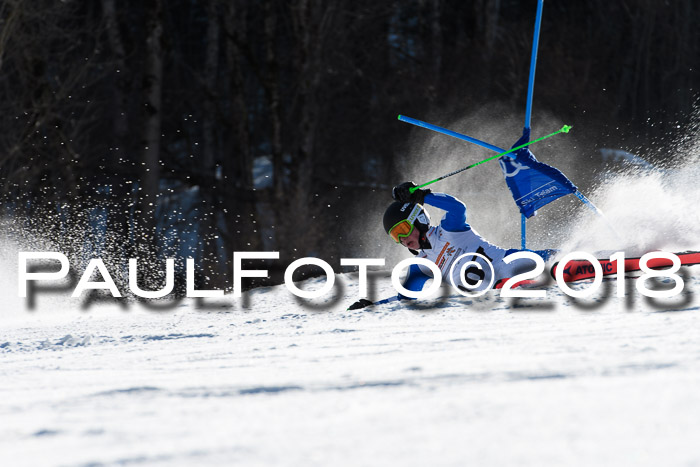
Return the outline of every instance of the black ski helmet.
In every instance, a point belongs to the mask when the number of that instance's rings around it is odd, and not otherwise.
[[[430,217],[421,204],[413,203],[403,203],[395,200],[386,210],[383,219],[384,228],[387,234],[398,223],[403,220],[408,220],[411,216],[413,225],[423,234],[430,228]],[[414,212],[414,207],[417,210]]]

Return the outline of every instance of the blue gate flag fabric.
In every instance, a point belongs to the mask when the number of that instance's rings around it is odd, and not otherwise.
[[[520,211],[525,217],[529,218],[536,214],[536,210],[561,197],[578,191],[576,186],[559,170],[537,160],[532,152],[527,148],[523,148],[515,152],[499,158],[499,163],[504,174],[506,183]],[[529,139],[529,131],[525,131],[523,136],[513,147],[526,143]]]

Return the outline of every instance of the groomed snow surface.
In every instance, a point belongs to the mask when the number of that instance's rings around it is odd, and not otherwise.
[[[472,300],[444,288],[442,298],[345,312],[345,308],[357,298],[357,274],[338,274],[336,294],[313,306],[299,302],[282,286],[249,291],[249,309],[229,297],[204,309],[189,301],[158,311],[132,305],[101,304],[86,308],[54,294],[38,294],[34,311],[16,297],[15,288],[6,287],[0,330],[0,466],[172,465],[321,466],[533,465],[700,465],[700,306],[697,299],[700,283],[697,267],[688,268],[683,295],[672,299],[647,300],[631,287],[627,299],[616,299],[611,280],[593,298],[574,301],[550,283],[547,299],[503,300],[496,291]],[[372,294],[376,298],[394,295],[387,272],[373,273]],[[300,287],[318,290],[324,279],[311,279]]]

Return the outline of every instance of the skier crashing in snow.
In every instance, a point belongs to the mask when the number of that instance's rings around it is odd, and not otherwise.
[[[504,249],[489,242],[479,235],[476,231],[466,220],[466,205],[453,196],[443,193],[433,193],[428,189],[419,189],[411,193],[410,188],[417,186],[412,182],[405,182],[395,187],[391,192],[395,201],[386,210],[383,220],[385,231],[397,243],[401,244],[419,258],[425,258],[436,264],[446,279],[452,273],[451,282],[463,290],[475,292],[513,276],[529,265],[531,261],[515,261],[509,264],[503,261],[503,257],[516,252],[533,250]],[[409,267],[408,273],[402,284],[407,290],[420,291],[428,280],[432,278],[432,274],[428,268],[415,264]],[[446,212],[438,226],[431,226],[428,214],[423,207],[424,203]],[[534,252],[547,261],[557,250],[539,250]],[[348,309],[362,308],[374,304],[366,299],[361,299]],[[478,261],[480,268],[475,265],[464,269],[462,278],[462,262]],[[491,269],[482,258],[472,254],[477,253],[487,259],[493,265],[493,277],[491,277]],[[409,298],[399,294],[398,299]],[[464,288],[463,283],[470,286]]]
[[[407,248],[415,255],[435,263],[445,279],[461,289],[470,292],[478,292],[492,285],[496,287],[506,279],[514,276],[533,264],[528,260],[517,260],[507,264],[503,259],[508,255],[521,251],[530,251],[540,256],[546,261],[556,254],[556,250],[505,249],[488,242],[467,222],[466,208],[465,204],[453,196],[443,193],[432,193],[430,189],[416,189],[417,185],[412,182],[405,182],[393,188],[392,197],[396,200],[387,208],[383,219],[384,229],[393,240]],[[413,291],[420,291],[428,280],[432,278],[432,274],[428,268],[414,263],[409,268],[408,273],[402,284],[405,289]],[[423,207],[424,204],[443,210],[445,214],[438,225],[431,226],[428,214]],[[361,299],[348,308],[352,310],[375,304],[367,299]],[[530,135],[528,131],[513,147],[518,145]],[[479,266],[462,267],[468,262],[477,262]],[[410,298],[400,294],[395,298],[400,300]],[[517,152],[532,154],[526,148]],[[493,269],[487,264],[484,258],[490,263]]]

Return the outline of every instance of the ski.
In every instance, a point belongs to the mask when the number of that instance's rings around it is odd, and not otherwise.
[[[595,278],[595,273],[594,268],[588,260],[574,260],[568,262],[565,266],[563,277],[565,282],[571,282]],[[683,252],[681,253],[674,253],[681,261],[681,265],[687,266],[700,264],[700,252]],[[618,262],[607,259],[598,259],[602,268],[603,276],[607,276],[617,274],[618,270]],[[660,269],[668,267],[672,265],[671,261],[665,258],[653,258],[646,263],[652,269]],[[627,258],[624,262],[624,272],[640,271],[640,258]],[[559,261],[552,266],[550,273],[553,278],[559,265]]]

